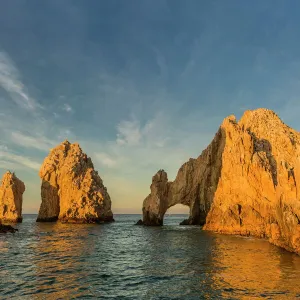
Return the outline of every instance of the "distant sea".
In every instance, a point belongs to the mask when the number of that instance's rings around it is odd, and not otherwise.
[[[179,222],[186,218],[186,215],[173,215],[165,217],[165,225],[161,227],[153,227],[133,226],[141,215],[115,215],[115,223],[100,225],[93,225],[49,223],[35,223],[36,215],[25,215],[22,223],[17,225],[19,232],[15,234],[0,235],[0,299],[172,299],[294,299],[300,296],[300,257],[274,246],[263,240],[215,234],[203,231],[198,226],[178,226]]]

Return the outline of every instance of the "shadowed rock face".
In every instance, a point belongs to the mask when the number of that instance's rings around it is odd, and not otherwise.
[[[37,221],[46,222],[60,220],[61,222],[76,223],[100,223],[113,221],[113,215],[111,209],[111,201],[108,193],[97,171],[95,171],[91,159],[84,154],[78,144],[70,144],[67,140],[50,151],[49,155],[44,161],[39,174],[42,179],[41,194],[42,201]]]
[[[25,186],[23,182],[16,177],[15,174],[8,171],[4,174],[0,188],[0,221],[7,222],[22,222],[22,212],[23,194],[25,190]]]
[[[196,160],[191,160],[182,166],[174,182],[167,182],[163,185],[167,188],[162,197],[160,187],[153,191],[151,185],[151,194],[144,200],[143,211],[143,220],[146,225],[161,225],[166,208],[178,203],[190,205],[190,216],[187,224],[205,224],[203,229],[229,234],[252,235],[252,236],[268,238],[271,243],[300,254],[300,196],[299,192],[300,182],[300,134],[283,123],[275,113],[264,108],[252,111],[246,111],[238,123],[233,115],[225,119],[212,143],[208,147]]]

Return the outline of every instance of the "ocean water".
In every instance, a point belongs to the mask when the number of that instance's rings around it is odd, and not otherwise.
[[[139,299],[294,299],[300,296],[300,257],[274,246],[263,240],[231,236],[219,235],[203,231],[198,226],[181,226],[177,225],[187,216],[181,215],[165,217],[165,226],[153,228],[133,225],[142,216],[136,215],[116,215],[114,223],[102,225],[74,225],[55,223],[35,223],[36,215],[25,215],[23,223],[17,225],[19,232],[15,234],[0,235],[0,299],[7,299]]]

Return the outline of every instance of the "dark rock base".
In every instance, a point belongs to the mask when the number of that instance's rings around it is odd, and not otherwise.
[[[71,218],[63,218],[59,219],[58,217],[51,217],[47,218],[39,218],[35,221],[38,222],[54,222],[59,221],[62,223],[81,224],[100,224],[113,222],[116,221],[112,218],[114,217],[100,218],[87,218],[83,219]]]
[[[138,222],[134,224],[136,225],[144,225],[143,221],[141,219],[137,221]]]
[[[182,225],[202,225],[206,224],[200,219],[194,218],[189,218],[184,220],[179,224]]]
[[[115,221],[112,216],[108,218],[89,218],[85,219],[69,218],[64,218],[58,220],[62,223],[79,224],[97,224],[110,223]]]
[[[9,225],[0,224],[0,233],[15,233],[15,232],[19,230]]]
[[[41,218],[37,218],[36,222],[55,222],[59,219],[58,218],[56,215],[55,217]]]

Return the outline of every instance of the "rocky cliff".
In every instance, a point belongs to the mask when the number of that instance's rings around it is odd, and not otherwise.
[[[197,159],[192,159],[181,167],[174,182],[167,182],[165,172],[161,180],[159,175],[154,176],[150,194],[144,201],[143,208],[143,220],[145,225],[153,225],[162,224],[163,216],[167,208],[178,203],[190,205],[190,218],[184,223],[191,224],[204,224],[204,229],[229,234],[249,235],[267,238],[272,243],[300,254],[300,134],[283,123],[275,113],[265,108],[252,111],[246,111],[238,122],[233,115],[225,119],[211,144],[202,153]]]
[[[102,180],[95,169],[91,160],[82,150],[78,144],[70,144],[67,140],[52,150],[41,167],[39,174],[42,180],[41,195],[42,200],[37,221],[53,221],[60,220],[61,222],[80,223],[100,223],[113,221],[113,215],[111,209],[111,200],[106,188],[103,184]]]
[[[17,178],[15,174],[8,171],[3,176],[0,188],[0,221],[7,222],[22,222],[22,212],[23,194],[25,190],[25,186],[23,182]]]

